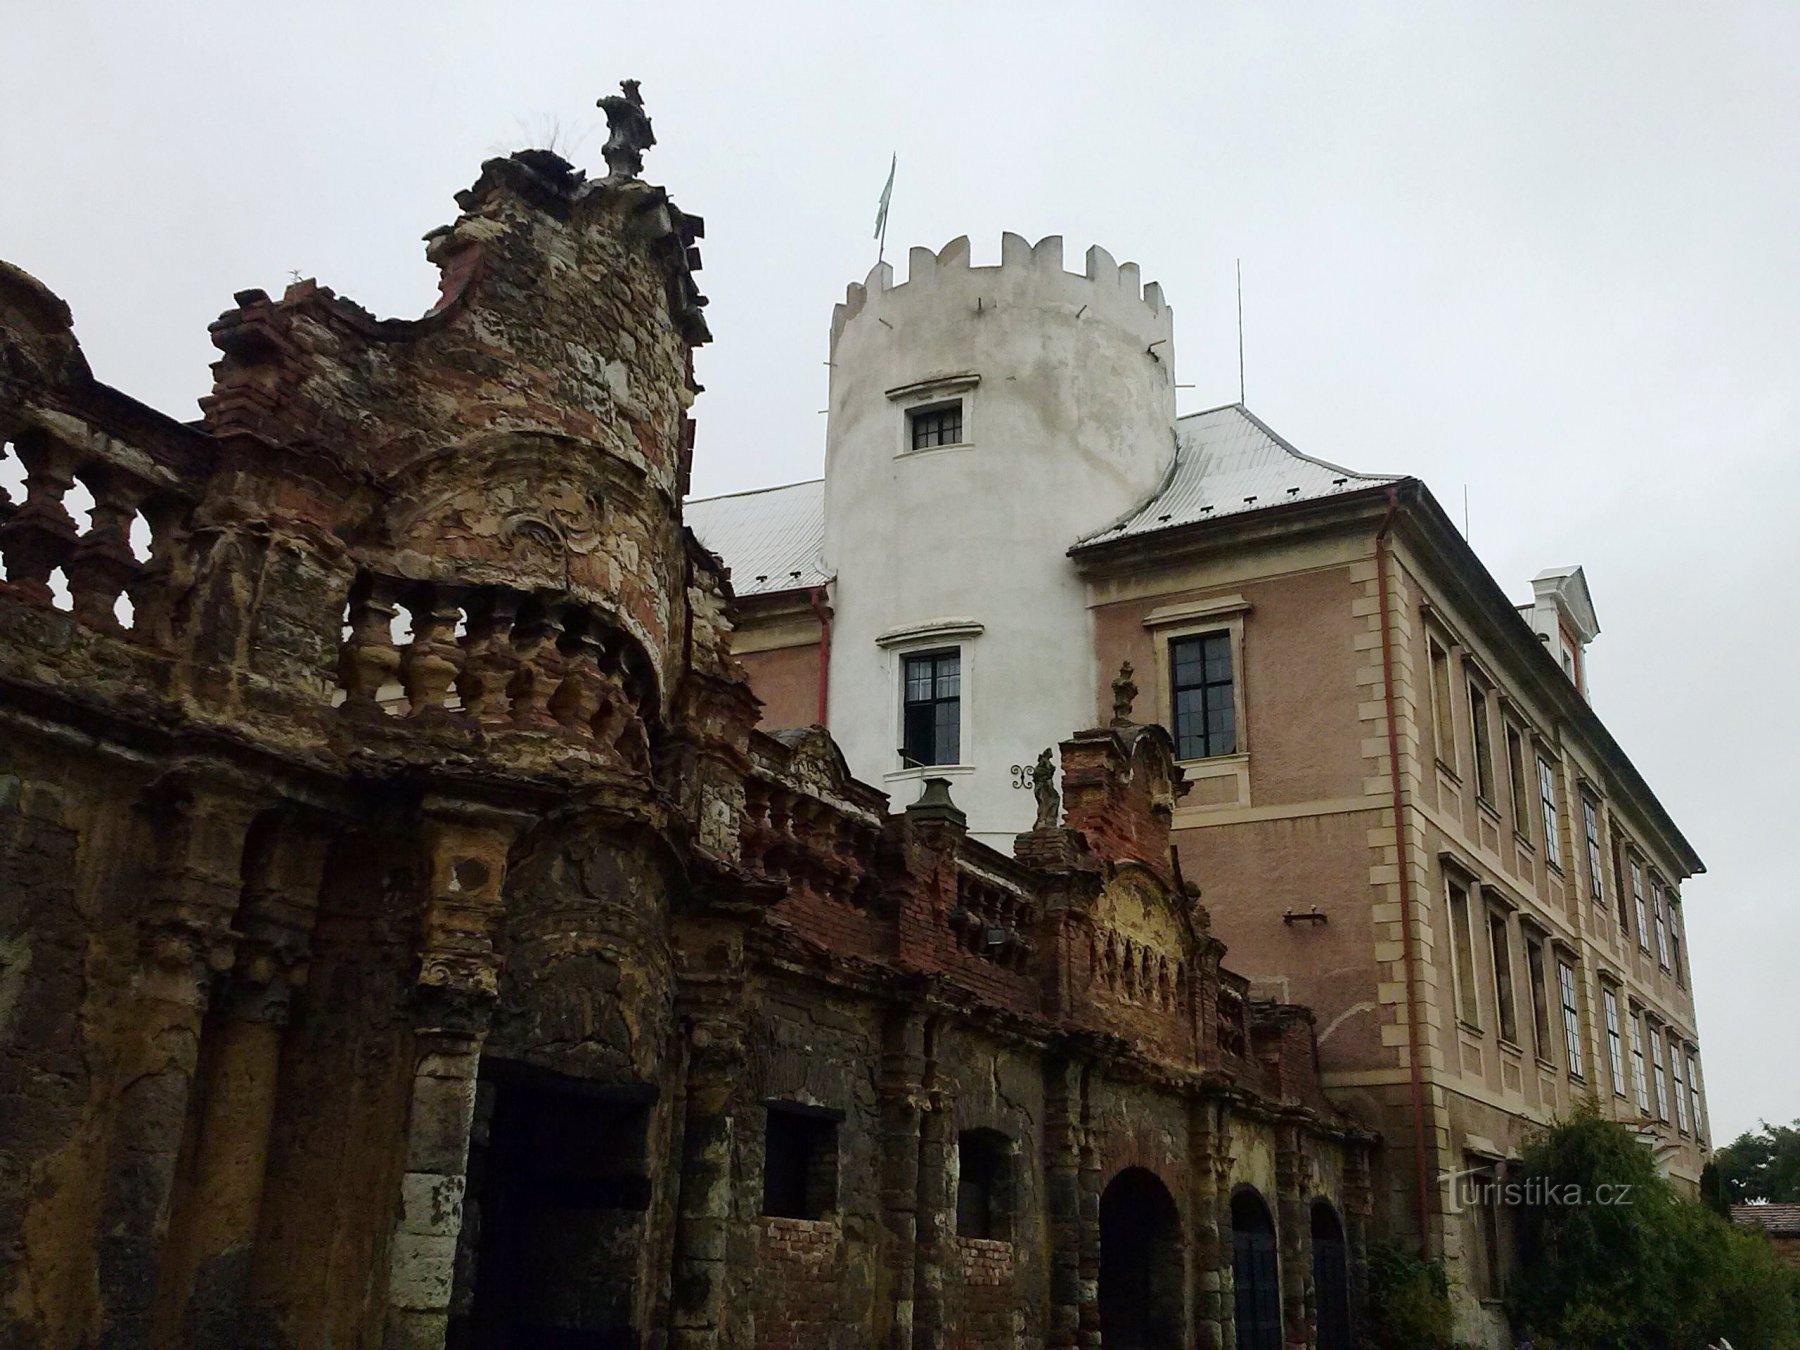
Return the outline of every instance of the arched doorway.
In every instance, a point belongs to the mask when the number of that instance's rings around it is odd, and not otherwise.
[[[1120,1172],[1104,1190],[1099,1204],[1100,1262],[1098,1301],[1105,1350],[1180,1350],[1184,1336],[1183,1283],[1179,1212],[1168,1189],[1150,1170],[1133,1167]]]
[[[1316,1303],[1317,1350],[1350,1350],[1352,1343],[1347,1254],[1343,1228],[1335,1210],[1329,1202],[1319,1199],[1311,1206],[1311,1244]]]
[[[1234,1194],[1231,1206],[1233,1250],[1234,1306],[1237,1350],[1282,1350],[1283,1338],[1276,1235],[1272,1215],[1256,1189],[1245,1186]]]

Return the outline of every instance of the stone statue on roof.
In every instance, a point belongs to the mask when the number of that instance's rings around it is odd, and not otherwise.
[[[1060,796],[1055,786],[1056,769],[1051,748],[1046,748],[1040,753],[1030,775],[1037,807],[1034,829],[1054,828],[1058,824],[1060,815]]]
[[[621,82],[622,94],[602,97],[596,103],[606,114],[610,134],[602,150],[610,178],[636,178],[642,173],[644,151],[656,144],[651,122],[645,111],[637,80],[628,79]]]

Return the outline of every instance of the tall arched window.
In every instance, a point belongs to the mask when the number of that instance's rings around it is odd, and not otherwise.
[[[1179,1350],[1185,1343],[1181,1225],[1178,1208],[1164,1183],[1148,1169],[1132,1167],[1117,1174],[1102,1193],[1099,1214],[1101,1247],[1098,1298],[1103,1344],[1107,1350]]]
[[[1269,1209],[1256,1189],[1246,1186],[1234,1193],[1231,1206],[1233,1249],[1234,1305],[1237,1350],[1282,1350],[1283,1338],[1276,1232]]]
[[[1311,1207],[1312,1260],[1316,1300],[1317,1350],[1350,1350],[1352,1338],[1348,1281],[1347,1253],[1343,1228],[1335,1210],[1329,1202],[1319,1199]]]

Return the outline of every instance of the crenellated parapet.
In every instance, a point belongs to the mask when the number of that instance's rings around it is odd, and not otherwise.
[[[1026,302],[1039,306],[1059,306],[1071,315],[1103,317],[1143,336],[1145,344],[1173,337],[1173,311],[1165,302],[1158,282],[1143,283],[1137,262],[1117,263],[1109,252],[1096,244],[1086,251],[1082,271],[1064,270],[1064,238],[1050,234],[1033,245],[1017,233],[1002,234],[1000,264],[992,267],[972,267],[969,237],[961,235],[936,252],[923,246],[909,249],[906,280],[895,283],[893,265],[879,262],[863,281],[848,285],[844,301],[834,307],[830,334],[833,349],[848,325],[861,319],[870,323],[942,297],[963,301],[971,288],[990,306]]]

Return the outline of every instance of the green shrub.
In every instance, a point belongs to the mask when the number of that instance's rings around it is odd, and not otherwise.
[[[1426,1260],[1392,1242],[1372,1242],[1368,1251],[1369,1313],[1364,1341],[1373,1350],[1448,1350],[1452,1345],[1453,1317],[1447,1280],[1442,1262]]]
[[[1520,1266],[1508,1285],[1514,1320],[1535,1346],[1585,1350],[1701,1350],[1725,1336],[1736,1350],[1800,1350],[1800,1288],[1760,1235],[1740,1233],[1702,1204],[1682,1198],[1658,1172],[1648,1151],[1626,1127],[1586,1109],[1542,1132],[1528,1143],[1518,1179],[1533,1202],[1520,1211]],[[1581,1197],[1577,1202],[1540,1202],[1544,1196]]]

